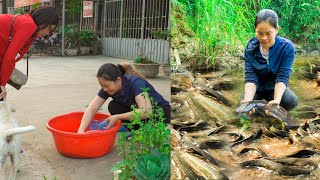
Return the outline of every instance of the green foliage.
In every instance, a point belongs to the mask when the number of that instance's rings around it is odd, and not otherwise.
[[[93,46],[95,42],[97,39],[94,34],[93,32],[89,31],[81,31],[79,34],[79,45],[82,46],[89,47]]]
[[[64,29],[65,37],[65,47],[69,49],[76,48],[78,48],[79,44],[79,33],[77,24],[68,24],[70,25],[66,25]],[[61,34],[62,32],[62,27],[59,27],[58,29],[58,33]]]
[[[152,61],[147,58],[148,57],[143,56],[139,56],[134,59],[133,60],[134,63],[139,64],[152,64],[156,63]]]
[[[276,11],[279,16],[279,24],[280,26],[279,35],[286,37],[296,43],[299,43],[317,48],[319,45],[320,33],[318,32],[320,27],[320,1],[306,0],[245,0],[234,0],[230,1],[226,0],[172,0],[171,3],[171,32],[173,48],[178,48],[180,53],[184,47],[188,48],[183,50],[191,53],[180,54],[182,61],[186,61],[193,67],[208,67],[211,63],[213,66],[216,57],[225,56],[225,51],[235,54],[239,48],[243,51],[248,41],[255,36],[254,23],[255,17],[258,11],[268,8]]]
[[[82,5],[82,1],[78,0],[67,0],[66,3],[66,12],[72,14],[80,13],[81,11]]]
[[[198,58],[197,62],[201,65],[205,65],[214,62],[214,57],[221,52],[224,48],[228,48],[231,52],[235,51],[238,44],[240,43],[245,47],[248,40],[254,36],[253,25],[255,15],[257,11],[265,7],[268,1],[264,1],[260,0],[256,1],[251,1],[235,0],[231,1],[221,0],[202,0],[198,1],[178,0],[175,3],[183,9],[186,14],[186,21],[195,34],[194,41],[197,50]]]
[[[250,123],[251,123],[249,119],[245,116],[244,115],[240,115],[240,123],[242,124],[242,128],[240,129],[240,133],[244,132],[249,126],[250,128]]]
[[[151,32],[151,33],[154,38],[161,39],[166,39],[170,33],[170,31],[168,30],[154,30],[152,31]]]
[[[47,180],[46,176],[44,174],[43,176],[44,180]],[[56,180],[56,176],[54,176],[53,180]]]
[[[144,155],[142,158],[138,159],[134,166],[135,173],[134,174],[137,179],[142,180],[165,180],[169,178],[170,174],[170,155],[166,154],[160,154],[156,148],[151,154]]]
[[[292,1],[284,0],[273,0],[270,4],[270,8],[276,11],[279,17],[280,33],[295,42],[304,44],[305,45],[314,45],[319,46],[320,35],[319,31],[320,27],[320,1],[308,0],[290,0]]]
[[[119,175],[119,179],[128,179],[135,176],[135,168],[137,161],[147,155],[152,155],[154,150],[158,150],[162,154],[168,156],[170,152],[170,146],[169,142],[170,130],[166,126],[164,122],[164,112],[162,108],[158,107],[156,103],[153,98],[148,95],[149,88],[143,88],[145,101],[147,98],[151,101],[152,107],[151,109],[146,109],[142,112],[138,112],[136,107],[132,106],[134,114],[131,118],[130,122],[127,126],[130,131],[131,136],[129,140],[126,140],[125,134],[122,134],[118,142],[120,149],[120,154],[124,154],[124,160],[116,164],[112,169],[112,171],[121,170],[123,171]],[[142,113],[147,114],[149,121],[140,118]],[[136,130],[134,128],[135,125],[139,125],[141,127]],[[162,162],[160,164],[166,163],[166,159],[161,159]]]
[[[15,14],[23,15],[27,13],[23,8],[15,8],[14,10]]]
[[[31,9],[34,9],[42,5],[42,3],[40,2],[38,2],[34,4],[32,6],[31,4]]]

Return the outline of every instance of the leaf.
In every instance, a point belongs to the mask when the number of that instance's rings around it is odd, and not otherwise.
[[[240,130],[240,135],[242,133],[249,127],[248,124],[244,124]]]

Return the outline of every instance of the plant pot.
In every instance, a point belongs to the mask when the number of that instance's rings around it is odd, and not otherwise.
[[[67,49],[66,51],[67,55],[74,56],[77,54],[78,49]]]
[[[148,78],[152,78],[156,77],[159,73],[159,70],[160,64],[138,64],[134,63],[135,70],[139,72],[144,75],[144,76]]]
[[[89,53],[91,49],[91,47],[80,47],[80,52],[82,55],[89,54]]]
[[[170,75],[171,73],[171,65],[162,65],[164,75],[165,74],[166,75]]]

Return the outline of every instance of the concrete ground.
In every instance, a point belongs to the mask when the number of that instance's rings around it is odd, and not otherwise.
[[[103,63],[119,63],[125,60],[102,56],[60,57],[33,56],[29,62],[29,80],[27,84],[18,91],[7,85],[8,96],[7,101],[13,104],[16,109],[14,116],[18,121],[20,126],[32,125],[36,126],[37,130],[33,132],[22,135],[22,147],[24,151],[21,155],[20,172],[18,173],[17,180],[36,180],[41,179],[45,176],[50,180],[55,176],[59,180],[71,179],[72,180],[107,180],[112,179],[113,175],[111,171],[111,167],[121,160],[123,156],[118,156],[117,145],[112,152],[102,157],[94,159],[74,159],[60,155],[56,150],[51,133],[47,130],[46,125],[48,120],[55,116],[75,111],[85,111],[86,107],[96,95],[99,89],[99,85],[95,76],[98,69]],[[160,72],[159,77],[149,80],[160,93],[168,100],[170,99],[170,76],[164,76],[160,68]],[[17,63],[16,67],[24,72],[26,66],[26,59]],[[105,105],[102,112],[106,111],[107,107]]]

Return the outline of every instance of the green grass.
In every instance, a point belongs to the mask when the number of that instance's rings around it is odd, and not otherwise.
[[[286,37],[296,43],[300,43],[304,45],[310,45],[315,48],[319,46],[320,32],[319,34],[320,22],[320,1],[306,0],[245,0],[179,0],[172,0],[171,17],[172,27],[171,25],[172,40],[176,37],[182,39],[180,36],[183,34],[190,39],[185,42],[192,44],[193,48],[188,47],[187,51],[193,51],[191,56],[184,57],[182,54],[182,60],[189,61],[192,67],[196,66],[203,67],[214,64],[215,57],[224,56],[223,52],[235,53],[238,48],[244,50],[248,41],[255,36],[254,25],[254,20],[258,11],[268,8],[274,10],[279,16],[279,24],[280,26],[279,35]],[[176,44],[174,41],[172,44],[174,49]]]
[[[177,0],[172,2],[181,7],[186,13],[185,19],[187,23],[191,28],[195,34],[193,38],[196,47],[197,60],[199,65],[203,65],[207,63],[214,63],[214,57],[219,54],[223,50],[227,49],[231,52],[234,52],[240,43],[244,48],[248,40],[254,36],[254,27],[253,27],[255,15],[261,8],[265,8],[269,1],[251,1],[235,0],[231,1],[223,0],[199,0],[197,1]]]

